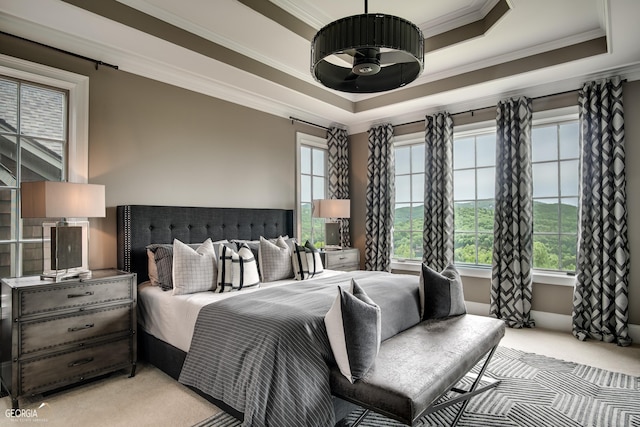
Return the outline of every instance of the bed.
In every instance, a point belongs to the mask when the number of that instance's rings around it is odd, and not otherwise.
[[[283,235],[294,236],[294,210],[165,206],[155,205],[122,205],[117,207],[117,265],[120,270],[136,272],[138,283],[142,289],[149,287],[149,279],[147,246],[156,243],[171,244],[175,238],[187,243],[199,243],[209,238],[215,241],[236,239],[255,240],[262,236],[271,238]],[[188,338],[181,339],[183,346],[171,344],[147,331],[144,327],[140,327],[138,340],[139,356],[175,379],[178,380],[188,349],[185,348]],[[224,403],[203,394],[207,398],[237,418],[242,420],[242,414]],[[156,297],[158,305],[167,301],[166,294],[164,300],[158,289],[150,289],[150,298]],[[138,321],[145,322],[144,315]]]
[[[178,381],[188,350],[190,332],[185,333],[181,330],[157,329],[161,323],[173,323],[176,318],[186,319],[186,329],[192,331],[199,308],[212,301],[195,293],[189,297],[171,300],[170,292],[162,292],[159,288],[150,286],[146,246],[151,244],[170,243],[176,238],[186,243],[200,243],[209,237],[214,241],[224,240],[255,240],[263,237],[294,236],[294,211],[279,209],[259,209],[126,205],[117,207],[117,229],[118,269],[136,272],[139,285],[139,356]],[[240,420],[244,417],[243,413],[195,388],[197,392]],[[334,397],[334,409],[337,417],[344,415],[355,407]],[[327,270],[323,274],[325,278],[338,274]],[[290,280],[268,285],[278,286],[295,281]],[[163,315],[158,315],[161,306]],[[221,294],[224,298],[230,294]]]
[[[323,318],[336,298],[337,288],[346,289],[354,278],[378,305],[384,319],[378,332],[383,341],[409,330],[421,322],[418,277],[378,272],[335,272],[326,270],[316,277],[301,281],[291,279],[262,283],[260,287],[222,294],[207,292],[175,296],[149,285],[149,262],[146,248],[153,244],[169,244],[176,239],[188,244],[200,244],[207,239],[214,241],[232,240],[253,241],[294,235],[293,210],[126,205],[117,207],[118,249],[118,268],[137,273],[139,288],[139,354],[146,360],[182,383],[191,387],[227,412],[249,425],[330,425],[354,408],[347,400],[375,410],[378,403],[372,405],[358,397],[359,390],[364,390],[357,381],[353,393],[333,380],[336,367]],[[491,336],[478,338],[488,342],[482,353],[496,346],[501,336],[498,328],[492,328]],[[396,413],[395,418],[411,425],[416,415],[411,408],[408,414]],[[383,398],[391,390],[386,379],[375,393]],[[429,388],[432,384],[410,384],[412,388]],[[411,397],[401,404],[416,407]],[[477,328],[483,335],[488,328],[483,324]],[[462,358],[468,352],[464,345],[460,347]],[[473,367],[478,359],[466,363]],[[346,400],[336,398],[336,394],[345,396]]]

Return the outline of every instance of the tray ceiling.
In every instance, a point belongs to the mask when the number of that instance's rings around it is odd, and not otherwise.
[[[117,65],[122,70],[155,79],[285,117],[293,116],[322,125],[340,124],[348,127],[350,132],[360,132],[379,122],[401,123],[423,118],[425,114],[445,108],[452,113],[494,104],[500,98],[517,94],[535,96],[575,89],[585,80],[616,74],[635,80],[640,73],[640,28],[635,21],[640,12],[640,2],[633,0],[452,0],[444,2],[370,0],[369,13],[387,13],[410,20],[421,28],[425,36],[425,70],[417,80],[403,88],[379,94],[348,94],[331,90],[314,81],[309,71],[310,41],[317,30],[336,19],[364,12],[364,2],[352,0],[215,0],[102,0],[96,3],[77,0],[4,0],[0,6],[0,24],[5,32]]]

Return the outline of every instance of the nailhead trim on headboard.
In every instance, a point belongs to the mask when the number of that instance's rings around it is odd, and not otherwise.
[[[209,237],[213,240],[232,239],[257,240],[261,236],[272,238],[282,235],[294,236],[293,210],[277,209],[186,207],[185,207],[165,206],[125,205],[117,207],[118,249],[118,268],[137,273],[138,282],[148,280],[146,246],[152,243],[172,243],[174,237],[186,243],[199,243]]]

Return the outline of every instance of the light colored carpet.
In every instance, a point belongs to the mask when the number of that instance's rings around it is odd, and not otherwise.
[[[458,425],[464,427],[492,426],[497,427],[578,427],[582,426],[607,427],[640,426],[640,378],[504,347],[499,347],[487,370],[487,376],[501,380],[496,388],[471,399]],[[415,427],[431,427],[451,425],[456,415],[459,404],[428,415],[418,420]],[[222,413],[215,415],[195,427],[239,427],[241,423]],[[378,414],[369,413],[360,426],[365,427],[401,427],[402,424]],[[350,426],[363,411],[359,410],[350,414],[340,425]],[[468,389],[472,381],[468,380],[462,387]],[[452,392],[451,397],[458,396]]]
[[[73,426],[94,427],[165,426],[178,427],[189,427],[221,410],[151,365],[139,363],[136,376],[128,379],[128,373],[118,372],[100,380],[45,396],[37,395],[32,398],[20,400],[21,409],[37,410],[37,417],[7,418],[6,410],[11,408],[11,401],[9,397],[0,398],[0,426],[23,425],[39,425],[49,427],[69,427]],[[30,424],[36,422],[43,424]]]
[[[135,378],[128,378],[126,373],[116,373],[104,379],[43,397],[37,397],[29,402],[21,401],[22,408],[36,409],[40,420],[47,419],[46,427],[69,426],[97,427],[108,426],[126,427],[131,426],[190,427],[220,412],[218,408],[152,366],[140,362]],[[500,345],[528,352],[535,353],[640,377],[640,345],[635,344],[631,347],[622,348],[615,345],[590,341],[582,343],[567,333],[536,329],[508,330]],[[20,420],[6,418],[5,410],[11,407],[10,399],[5,397],[0,400],[0,426],[23,424]]]

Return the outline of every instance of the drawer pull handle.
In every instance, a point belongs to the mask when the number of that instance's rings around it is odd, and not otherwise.
[[[94,325],[92,322],[91,324],[87,324],[82,326],[70,328],[68,328],[68,332],[73,332],[86,329],[89,329],[95,326]]]
[[[68,367],[74,367],[86,364],[91,362],[95,359],[93,357],[89,357],[87,358],[82,359],[72,362],[71,361],[68,365]]]
[[[79,294],[68,294],[68,298],[75,298],[89,296],[93,295],[95,293],[92,291],[87,291],[87,292]]]
[[[343,256],[342,256],[338,258],[341,260],[343,260],[347,258]]]

